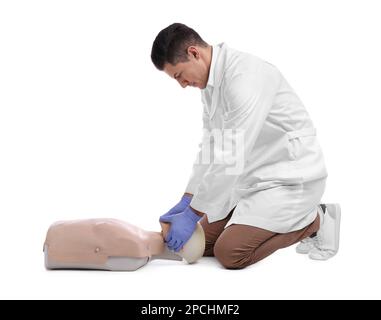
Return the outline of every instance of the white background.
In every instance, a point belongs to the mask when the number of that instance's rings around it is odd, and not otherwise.
[[[379,1],[238,1],[79,1],[12,1],[0,1],[0,271],[0,298],[67,299],[282,299],[381,298],[380,231],[380,90],[381,58],[380,35],[381,26]],[[154,261],[135,272],[48,271],[44,269],[42,248],[48,225],[57,220],[100,217],[120,218],[148,230],[161,230],[157,219],[179,200],[187,183],[201,134],[201,106],[199,89],[182,89],[177,82],[155,69],[150,59],[152,42],[159,31],[173,22],[182,22],[194,28],[210,44],[225,42],[231,47],[257,55],[277,66],[303,101],[314,122],[325,154],[329,177],[324,202],[341,202],[342,212],[341,249],[338,255],[327,262],[316,262],[295,253],[294,247],[281,250],[259,263],[243,270],[224,270],[214,258],[204,258],[194,266],[174,261]]]

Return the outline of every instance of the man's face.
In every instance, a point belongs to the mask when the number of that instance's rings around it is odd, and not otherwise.
[[[172,78],[176,79],[183,88],[189,86],[196,87],[202,89],[206,87],[208,79],[209,68],[202,57],[201,59],[200,53],[196,47],[188,47],[188,61],[184,62],[180,62],[175,65],[173,65],[166,63],[164,67],[164,71]]]

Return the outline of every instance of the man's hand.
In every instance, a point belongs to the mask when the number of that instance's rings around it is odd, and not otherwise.
[[[165,217],[160,221],[166,222],[170,222],[171,226],[165,240],[169,249],[173,250],[177,253],[191,237],[196,227],[197,223],[202,217],[195,213],[192,208],[188,206],[183,212]]]
[[[191,201],[193,195],[188,193],[185,193],[178,204],[177,204],[171,209],[166,213],[164,215],[160,216],[159,221],[165,222],[161,219],[164,219],[168,217],[179,213],[184,211],[189,205]]]

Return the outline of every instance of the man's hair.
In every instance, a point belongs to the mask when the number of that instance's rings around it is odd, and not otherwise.
[[[184,62],[188,61],[187,52],[188,47],[198,45],[204,47],[208,46],[208,45],[195,30],[181,23],[174,23],[159,32],[153,43],[151,54],[151,59],[156,68],[160,70],[164,70],[164,65],[168,63],[175,65],[179,62]]]

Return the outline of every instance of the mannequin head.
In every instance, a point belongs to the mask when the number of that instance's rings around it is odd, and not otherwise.
[[[205,249],[205,235],[202,226],[198,222],[196,228],[190,239],[186,242],[184,246],[177,254],[184,258],[186,262],[190,264],[195,262],[202,257]],[[170,223],[164,223],[160,222],[162,229],[163,239],[165,239],[170,227]]]

